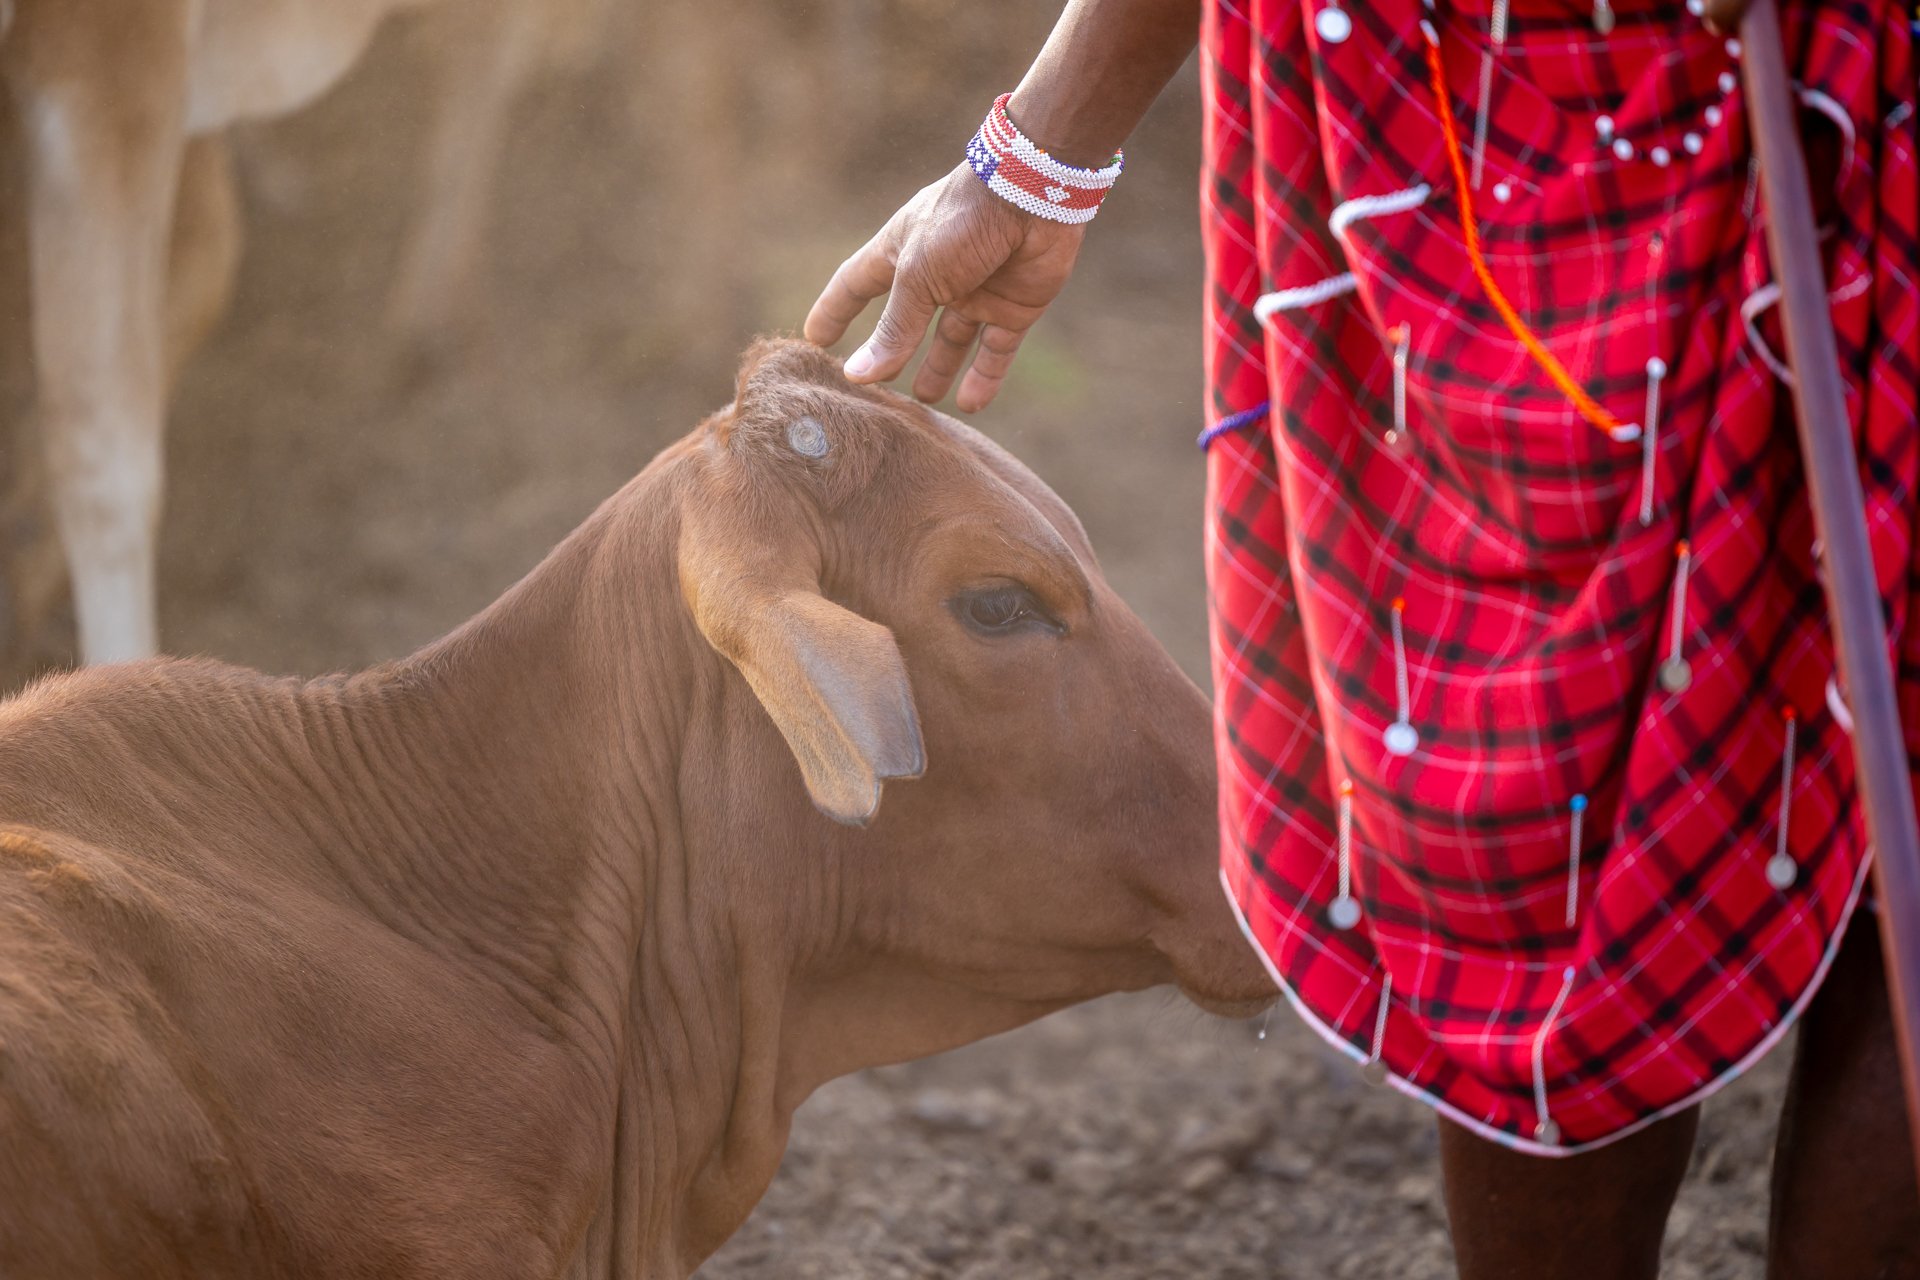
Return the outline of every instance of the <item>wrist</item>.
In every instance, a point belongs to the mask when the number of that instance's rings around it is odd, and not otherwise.
[[[1072,164],[1054,156],[1015,126],[1007,108],[1012,95],[1003,95],[995,104],[967,147],[967,163],[977,177],[996,195],[1033,216],[1058,223],[1083,224],[1093,218],[1122,171],[1125,156],[1115,150],[1099,168]]]
[[[1091,117],[1083,103],[1076,103],[1058,91],[1030,83],[1031,77],[1015,89],[1007,105],[1008,115],[1028,138],[1062,163],[1094,170],[1110,162],[1125,140],[1125,132],[1111,124]]]

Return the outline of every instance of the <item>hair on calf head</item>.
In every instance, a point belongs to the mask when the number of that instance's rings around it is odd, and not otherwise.
[[[848,383],[835,356],[809,343],[790,339],[761,339],[748,349],[741,365],[734,404],[718,426],[718,442],[757,478],[806,477],[825,509],[835,509],[873,482],[904,431],[914,430],[918,407],[893,393]]]

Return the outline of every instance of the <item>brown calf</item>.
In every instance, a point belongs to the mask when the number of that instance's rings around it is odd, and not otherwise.
[[[666,452],[488,611],[411,658],[361,674],[301,683],[204,662],[154,662],[53,678],[0,708],[0,1276],[82,1276],[683,1276],[740,1224],[776,1171],[795,1106],[833,1076],[970,1042],[1098,994],[1173,981],[1207,1008],[1248,1013],[1273,995],[1217,888],[1209,717],[1203,698],[1104,582],[1073,514],[1030,472],[972,430],[891,393],[848,386],[827,354],[790,342],[751,353],[734,403]]]

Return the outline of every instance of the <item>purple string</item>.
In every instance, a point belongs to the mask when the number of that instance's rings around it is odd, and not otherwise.
[[[1261,421],[1269,415],[1270,401],[1225,417],[1207,428],[1198,436],[1197,443],[1202,450],[1207,449],[1213,441],[1221,436]]]

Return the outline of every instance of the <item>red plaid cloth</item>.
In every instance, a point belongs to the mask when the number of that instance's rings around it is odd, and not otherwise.
[[[1671,0],[1627,0],[1609,36],[1563,0],[1515,0],[1505,49],[1492,59],[1483,178],[1475,197],[1492,276],[1574,379],[1623,422],[1648,422],[1649,358],[1665,361],[1647,491],[1642,442],[1618,442],[1582,419],[1503,323],[1471,270],[1424,50],[1423,16],[1438,30],[1455,113],[1470,155],[1490,26],[1486,0],[1347,3],[1351,34],[1331,43],[1313,29],[1324,0],[1214,0],[1205,29],[1210,450],[1208,539],[1225,882],[1251,936],[1306,1017],[1356,1059],[1379,1058],[1398,1085],[1481,1133],[1524,1150],[1563,1154],[1603,1142],[1695,1102],[1773,1045],[1812,996],[1862,890],[1867,859],[1815,557],[1751,172],[1736,53]],[[1905,14],[1886,0],[1791,4],[1786,36],[1802,95],[1834,305],[1911,748],[1920,748],[1920,630],[1905,626],[1915,589],[1919,242],[1913,42]],[[1389,755],[1382,733],[1398,716],[1391,607],[1402,596],[1413,754]],[[1336,928],[1338,787],[1351,780],[1354,928]],[[1655,676],[1669,649],[1680,540],[1692,548],[1678,630],[1692,685],[1669,694]],[[1785,849],[1796,865],[1784,891],[1765,874],[1780,832],[1787,711],[1797,731]],[[1406,325],[1406,429],[1395,444],[1391,333]],[[1568,927],[1572,805],[1590,795]]]

